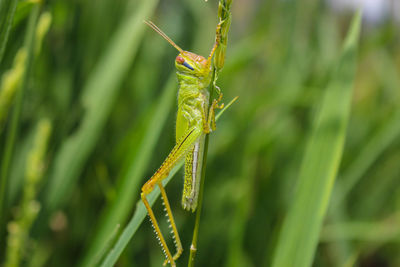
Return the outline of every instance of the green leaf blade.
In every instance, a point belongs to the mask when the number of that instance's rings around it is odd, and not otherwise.
[[[355,69],[357,46],[361,22],[361,16],[359,12],[354,18],[344,46],[342,54],[332,79],[328,86],[309,141],[302,164],[296,193],[292,205],[284,222],[273,261],[273,267],[304,267],[311,266],[313,257],[318,243],[318,239],[323,219],[325,215],[342,154],[350,110]]]
[[[12,25],[13,20],[18,2],[18,0],[9,0],[1,2],[0,3],[0,62],[1,64],[3,58],[6,46]]]
[[[130,221],[121,234],[112,250],[110,250],[106,257],[101,265],[103,267],[110,267],[114,266],[119,257],[132,238],[148,213],[142,201],[139,199],[135,212]],[[177,165],[172,170],[166,179],[163,180],[163,185],[166,186],[176,173],[183,165],[183,161],[182,161]],[[151,207],[155,202],[160,194],[158,186],[154,191],[149,194],[147,198]]]
[[[120,186],[118,186],[115,200],[106,207],[99,221],[99,226],[86,254],[81,266],[95,266],[95,262],[99,251],[103,251],[107,244],[107,240],[115,227],[120,224],[124,225],[134,205],[134,199],[139,198],[139,190],[145,174],[146,169],[151,162],[153,153],[156,147],[157,141],[161,135],[163,127],[174,102],[174,98],[176,94],[176,86],[175,75],[173,72],[163,89],[163,93],[156,105],[156,110],[152,118],[147,125],[147,129],[142,140],[137,154],[131,160],[131,166],[126,174],[120,178]]]
[[[45,200],[48,209],[53,210],[61,205],[71,191],[77,180],[84,166],[87,159],[94,148],[101,134],[119,91],[121,83],[130,66],[138,48],[144,32],[145,26],[142,20],[151,14],[156,6],[158,0],[151,0],[149,1],[142,1],[140,5],[131,16],[126,19],[116,33],[108,48],[90,76],[83,90],[82,101],[86,109],[86,112],[79,129],[68,139],[64,143],[56,157],[50,183]]]

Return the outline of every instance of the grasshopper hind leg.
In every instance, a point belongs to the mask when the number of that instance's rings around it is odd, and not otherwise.
[[[202,130],[195,127],[188,129],[181,139],[177,143],[156,173],[144,184],[142,188],[141,198],[148,212],[150,219],[158,240],[166,257],[164,264],[165,265],[170,262],[171,266],[176,266],[175,261],[181,254],[183,250],[176,226],[168,200],[165,190],[162,184],[162,180],[166,178],[174,166],[185,156],[187,151],[191,148],[193,144],[201,134]],[[160,189],[163,203],[171,230],[171,233],[173,237],[177,252],[172,256],[160,229],[153,211],[147,200],[147,195],[151,193],[157,185]]]
[[[141,196],[143,202],[148,212],[150,219],[150,221],[156,235],[156,237],[159,243],[166,258],[166,262],[170,262],[171,266],[176,266],[172,256],[169,250],[165,240],[162,234],[154,214],[150,205],[147,200],[146,195],[145,193],[142,193]],[[165,266],[165,261],[164,264]]]
[[[180,239],[175,222],[173,216],[167,196],[164,188],[159,181],[158,185],[160,189],[162,198],[162,202],[167,219],[169,228],[171,229],[171,233],[176,250],[176,254],[172,256],[172,255],[161,232],[160,228],[156,219],[154,213],[147,200],[145,193],[142,193],[141,196],[143,202],[148,212],[152,226],[166,259],[163,264],[165,266],[168,262],[172,266],[176,266],[175,262],[183,252],[183,248]]]
[[[168,223],[171,230],[170,232],[172,236],[176,251],[175,255],[172,257],[173,261],[177,260],[182,253],[183,252],[183,248],[180,239],[175,222],[173,216],[167,196],[167,195],[164,188],[160,182],[158,185],[160,189],[163,202],[164,210],[166,213]],[[171,261],[167,259],[166,259],[164,263],[164,265]]]

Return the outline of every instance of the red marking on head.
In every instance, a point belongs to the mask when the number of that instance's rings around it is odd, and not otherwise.
[[[194,61],[201,64],[201,65],[205,66],[207,63],[207,59],[204,58],[204,57],[191,52],[186,51],[182,52],[184,53],[185,57],[187,57],[193,61]]]
[[[179,64],[183,64],[185,62],[184,58],[183,58],[178,55],[176,58],[176,62],[181,63]]]

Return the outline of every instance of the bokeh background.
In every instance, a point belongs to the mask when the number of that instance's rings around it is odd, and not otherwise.
[[[1,0],[0,5],[1,41],[0,74],[2,78],[0,97],[0,159],[1,163],[0,266],[98,266],[135,211],[141,186],[159,166],[175,143],[176,83],[174,61],[177,51],[143,23],[144,19],[153,21],[184,49],[206,56],[214,43],[218,2],[213,0],[141,0],[72,0],[26,1]],[[226,103],[236,96],[240,99],[224,113],[210,139],[196,266],[271,266],[284,220],[293,202],[302,162],[319,107],[339,60],[345,38],[356,10],[364,6],[361,32],[357,50],[354,90],[342,158],[311,266],[350,266],[371,267],[400,266],[400,97],[400,3],[396,0],[321,1],[315,0],[232,0],[232,19],[225,64],[218,81]],[[116,266],[161,266],[164,258],[147,218],[140,226],[119,258]],[[181,209],[182,173],[179,172],[166,188],[184,247],[184,253],[177,264],[184,267],[187,263],[195,215]],[[159,200],[153,209],[163,222],[162,205]]]

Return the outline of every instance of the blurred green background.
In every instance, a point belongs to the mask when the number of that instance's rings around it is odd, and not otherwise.
[[[364,16],[358,44],[356,31],[348,35],[355,10],[334,8],[326,1],[232,0],[232,21],[225,63],[218,82],[227,104],[236,95],[240,99],[224,113],[210,139],[196,266],[352,266],[369,267],[400,266],[400,104],[400,21],[389,14],[379,20]],[[183,49],[207,56],[214,42],[218,1],[186,0],[112,0],[27,1],[1,0],[0,5],[0,78],[0,159],[1,163],[0,220],[0,266],[99,266],[134,213],[142,185],[160,165],[175,143],[176,81],[173,63],[178,52],[142,21],[151,19]],[[147,217],[119,257],[116,266],[161,266],[164,259]],[[293,238],[284,239],[281,234],[287,229],[306,234],[299,225],[304,225],[317,238],[310,254],[313,263],[280,265],[275,262],[279,246],[287,247]],[[166,187],[185,251],[176,266],[187,266],[195,215],[181,209],[182,174],[180,170]],[[338,143],[331,142],[330,135],[322,136],[318,144],[326,145],[327,150],[307,149],[319,135],[316,117],[327,110],[343,110],[343,126],[337,135]],[[325,171],[318,158],[324,159],[326,150],[339,157],[326,162],[333,168],[330,180],[313,176],[316,181],[327,181],[325,188],[311,182],[301,190],[304,202],[295,192],[300,176],[305,182],[315,166]],[[342,81],[352,97],[350,111],[328,94],[329,88],[339,88]],[[300,212],[316,204],[318,208],[310,211],[323,221],[312,224],[308,215]],[[352,37],[350,58],[342,49],[346,35]],[[157,200],[154,209],[164,230],[162,206]],[[310,240],[300,237],[292,255]],[[343,65],[355,65],[355,74],[351,71],[340,71]],[[297,202],[299,215],[286,216]],[[391,7],[394,15],[400,7],[394,0]],[[322,201],[315,201],[306,195],[316,195]]]

